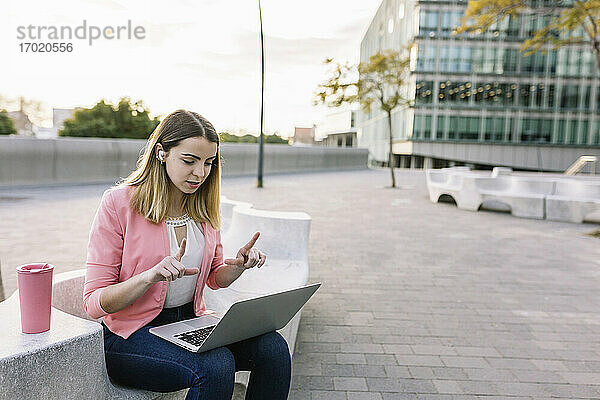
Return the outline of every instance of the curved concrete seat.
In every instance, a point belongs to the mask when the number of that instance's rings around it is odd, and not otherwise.
[[[583,222],[587,216],[600,210],[600,182],[573,180],[561,180],[556,182],[555,190],[552,195],[547,196],[546,201],[547,212],[546,217],[550,220],[579,223]]]
[[[206,287],[203,294],[207,308],[217,311],[225,311],[236,301],[242,300],[305,285],[308,281],[308,243],[311,217],[303,212],[283,212],[259,210],[242,206],[234,206],[232,214],[231,227],[222,238],[224,259],[234,258],[238,250],[249,241],[255,232],[261,232],[255,246],[267,255],[267,260],[261,268],[248,269],[234,282],[229,287],[215,290]],[[301,311],[280,331],[288,343],[291,355],[293,354]]]
[[[454,198],[459,208],[475,211],[492,203],[491,209],[502,210],[509,209],[512,215],[520,217],[573,222],[583,222],[589,215],[600,211],[600,181],[575,179],[577,178],[566,179],[554,176],[522,176],[510,175],[511,169],[496,167],[491,174],[455,168],[432,170],[426,171],[427,185],[431,202],[438,202],[441,195],[448,195]]]
[[[160,393],[124,387],[113,382],[107,375],[104,352],[103,330],[101,325],[88,317],[84,312],[81,297],[85,275],[85,269],[81,269],[54,275],[53,280],[53,298],[51,314],[51,325],[49,331],[36,334],[25,334],[21,332],[19,297],[18,289],[12,296],[0,303],[0,326],[2,330],[2,339],[0,345],[0,399],[59,399],[63,398],[84,399],[133,399],[138,400],[161,399],[176,400],[185,398],[188,389],[169,393]]]
[[[543,180],[512,176],[503,175],[487,180],[484,185],[488,187],[485,189],[480,181],[478,191],[481,196],[481,201],[495,201],[505,204],[510,207],[512,215],[525,218],[544,219],[545,215],[545,197],[553,192],[554,182],[550,180]]]
[[[462,187],[462,176],[458,174],[452,174],[447,170],[436,170],[430,169],[426,171],[427,185],[431,202],[437,203],[442,195],[447,195],[452,197],[456,202]]]
[[[512,174],[513,171],[512,168],[504,167],[494,167],[492,170],[491,177],[494,178],[501,175],[508,175]]]
[[[442,195],[446,195],[452,197],[456,203],[458,208],[473,211],[477,211],[482,201],[479,194],[476,189],[475,184],[480,179],[485,179],[481,173],[472,171],[467,167],[454,167],[450,168],[445,168],[438,170],[426,170],[427,185],[431,202],[438,202]]]
[[[252,207],[251,203],[239,201],[229,200],[226,196],[222,195],[220,197],[220,212],[222,221],[222,225],[220,230],[222,236],[226,233],[230,226],[234,206],[248,207]]]

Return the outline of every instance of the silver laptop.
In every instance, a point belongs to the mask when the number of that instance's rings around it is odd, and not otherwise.
[[[321,285],[321,282],[305,286],[236,302],[224,313],[216,313],[160,326],[151,328],[149,332],[193,352],[202,352],[233,343],[269,332],[283,328],[296,314]]]

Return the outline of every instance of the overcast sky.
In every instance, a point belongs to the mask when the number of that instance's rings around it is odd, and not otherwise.
[[[259,128],[260,92],[260,45],[257,1],[243,0],[228,1],[186,0],[163,1],[131,0],[5,0],[3,6],[8,5],[8,12],[0,15],[0,50],[4,60],[0,64],[1,77],[0,96],[11,98],[21,96],[42,101],[50,108],[90,107],[103,98],[115,103],[122,95],[143,100],[153,115],[165,115],[178,108],[194,110],[208,118],[219,131],[243,129],[257,134]],[[361,39],[382,0],[304,1],[262,0],[265,43],[265,132],[278,131],[284,136],[292,135],[294,126],[311,126],[334,109],[312,106],[313,93],[326,76],[326,68],[321,62],[328,56],[340,61],[358,62]],[[85,18],[87,24],[99,27],[127,25],[129,19],[133,27],[142,26],[145,31],[144,39],[95,40],[90,47],[85,39],[62,40],[73,43],[73,53],[25,53],[20,51],[20,43],[33,40],[17,38],[17,26],[69,26],[73,29],[82,25]]]

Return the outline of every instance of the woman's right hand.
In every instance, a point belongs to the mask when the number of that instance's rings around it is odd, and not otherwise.
[[[174,256],[168,256],[166,257],[152,268],[144,272],[146,281],[150,283],[154,283],[162,281],[172,281],[187,275],[193,275],[199,273],[199,268],[187,268],[180,262],[182,257],[185,252],[186,244],[186,238],[184,238],[178,251]]]

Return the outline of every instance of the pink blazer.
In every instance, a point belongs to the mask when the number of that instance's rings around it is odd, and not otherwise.
[[[132,185],[105,190],[100,205],[95,215],[90,232],[87,252],[86,271],[83,293],[83,301],[85,312],[94,319],[101,318],[105,325],[114,333],[126,339],[137,330],[155,318],[162,310],[169,282],[161,281],[156,283],[130,305],[120,311],[109,314],[100,307],[100,294],[105,287],[124,281],[151,268],[171,253],[165,221],[157,226],[130,208],[128,195],[133,189]],[[223,264],[223,254],[220,231],[213,229],[209,223],[201,222],[205,236],[205,249],[193,301],[195,315],[200,316],[207,313],[202,295],[205,283],[212,289],[218,289],[215,279],[215,273]]]

